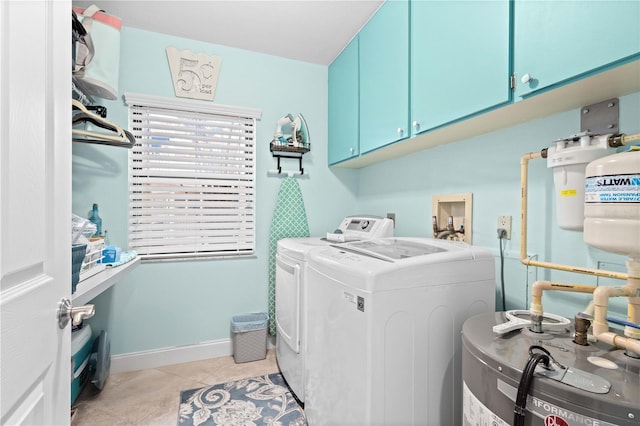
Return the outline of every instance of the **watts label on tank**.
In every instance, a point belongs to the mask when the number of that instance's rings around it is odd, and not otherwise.
[[[640,174],[629,174],[627,175],[615,175],[590,177],[586,179],[585,188],[585,203],[640,203]]]

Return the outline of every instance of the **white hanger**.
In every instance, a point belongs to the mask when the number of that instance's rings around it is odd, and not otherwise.
[[[77,108],[96,122],[104,124],[108,129],[113,129],[113,134],[99,132],[89,131],[81,129],[72,129],[73,140],[77,142],[102,143],[117,146],[132,147],[135,143],[135,139],[132,134],[128,132],[121,127],[114,123],[105,119],[98,115],[91,112],[80,102],[78,100],[72,99],[72,105]],[[77,138],[75,136],[81,136]]]

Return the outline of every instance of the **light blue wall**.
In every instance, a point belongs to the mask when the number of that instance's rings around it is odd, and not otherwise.
[[[358,213],[355,191],[357,187],[357,170],[327,169],[327,67],[124,27],[121,34],[120,93],[133,92],[174,97],[165,50],[169,46],[223,57],[214,103],[261,109],[263,117],[258,121],[257,136],[256,258],[247,259],[141,264],[123,280],[94,300],[97,314],[90,322],[95,329],[107,329],[112,337],[112,354],[119,354],[230,338],[229,321],[233,314],[267,310],[268,235],[272,214],[281,178],[267,176],[267,171],[276,168],[276,160],[272,158],[269,147],[278,118],[288,113],[304,115],[310,129],[312,149],[303,159],[306,177],[299,180],[306,207],[310,231],[315,236],[334,229],[345,215]],[[98,202],[104,228],[108,230],[112,244],[127,246],[127,149],[75,143],[73,149],[73,213],[86,217],[93,202]],[[122,100],[104,102],[111,120],[127,128],[127,109]],[[283,169],[297,169],[297,160],[283,160]]]
[[[309,124],[313,150],[304,156],[304,167],[309,176],[299,180],[306,205],[311,234],[318,235],[333,229],[346,214],[361,213],[384,215],[388,212],[396,213],[398,236],[430,236],[431,195],[465,192],[473,192],[473,244],[489,248],[498,257],[498,241],[496,237],[496,216],[500,214],[513,216],[513,237],[506,245],[505,273],[507,308],[525,308],[531,284],[537,279],[551,279],[573,283],[596,284],[596,278],[521,266],[519,259],[519,160],[522,154],[549,146],[553,140],[579,132],[579,114],[576,110],[355,170],[327,167],[327,68],[320,66],[124,27],[122,33],[120,93],[128,91],[173,97],[173,91],[165,51],[168,46],[221,56],[223,61],[215,103],[260,108],[264,112],[258,124],[257,183],[257,257],[249,259],[142,264],[123,280],[94,300],[98,314],[90,321],[95,329],[107,329],[111,335],[113,355],[229,338],[229,320],[233,314],[267,309],[268,232],[280,178],[267,176],[267,171],[276,167],[268,146],[278,118],[287,113],[303,113]],[[109,230],[112,242],[126,248],[127,216],[127,149],[74,143],[73,172],[73,212],[86,217],[93,201],[99,203],[104,227]],[[543,159],[530,162],[529,252],[541,260],[582,266],[624,270],[624,258],[589,248],[582,242],[582,234],[560,230],[555,224],[552,176]],[[544,296],[544,307],[551,312],[571,316],[586,305],[588,296],[554,294]],[[620,129],[626,133],[640,132],[640,93],[621,98]],[[109,119],[127,126],[127,107],[120,101],[104,102],[109,108]],[[496,258],[497,296],[499,302],[499,262]],[[296,167],[296,161],[289,160],[284,166]],[[621,314],[625,307],[619,303],[615,307]]]
[[[431,236],[432,195],[473,192],[473,244],[489,248],[498,256],[499,244],[496,234],[496,215],[509,215],[513,216],[512,239],[506,243],[505,280],[506,309],[525,309],[531,285],[536,279],[550,279],[571,283],[596,284],[596,277],[525,267],[519,262],[520,229],[520,157],[527,152],[538,152],[554,141],[580,132],[580,115],[577,109],[546,118],[420,152],[360,169],[358,201],[361,211],[392,211],[396,213],[396,236]],[[540,260],[571,265],[625,271],[624,258],[587,247],[584,243],[582,233],[562,230],[556,224],[552,172],[546,168],[546,160],[532,160],[529,164],[528,252]],[[550,312],[571,317],[585,307],[590,297],[582,295],[553,293],[543,296],[544,308]],[[640,131],[640,93],[620,98],[620,128],[624,133],[631,134]],[[496,263],[497,291],[497,309],[501,310],[499,263],[498,257]],[[616,304],[617,311],[624,312],[623,304]],[[621,285],[619,281],[609,280],[609,284]]]

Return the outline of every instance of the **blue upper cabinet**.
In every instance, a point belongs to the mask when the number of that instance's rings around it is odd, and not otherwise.
[[[594,71],[598,71],[636,57],[640,54],[640,0],[620,1],[612,0],[604,1],[565,0],[558,1],[514,0],[514,71],[516,75],[516,97],[523,97]]]
[[[357,35],[328,68],[328,121],[329,125],[328,132],[329,139],[328,148],[328,163],[332,165],[359,155],[359,92],[358,37]]]
[[[386,1],[377,12],[359,33],[360,55],[360,154],[365,153],[410,136],[409,121],[409,6],[408,1]]]
[[[329,68],[329,165],[360,167],[444,143],[448,143],[529,120],[640,90],[637,69],[640,65],[640,0],[387,0]]]
[[[423,132],[497,106],[508,103],[511,97],[510,80],[510,12],[511,2],[507,0],[486,1],[412,1],[411,6],[411,105],[412,135]]]

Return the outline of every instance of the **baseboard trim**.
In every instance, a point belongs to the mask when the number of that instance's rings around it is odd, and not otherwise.
[[[199,344],[165,348],[115,355],[111,356],[111,365],[110,370],[111,374],[115,374],[176,364],[220,357],[229,356],[233,355],[233,347],[231,338],[219,340],[199,343]],[[270,349],[274,347],[274,338],[269,335],[267,347]]]
[[[144,369],[155,368],[170,365],[232,355],[232,343],[231,339],[223,339],[215,341],[205,342],[194,345],[183,346],[150,350],[117,355],[111,356],[111,373],[114,374]]]

